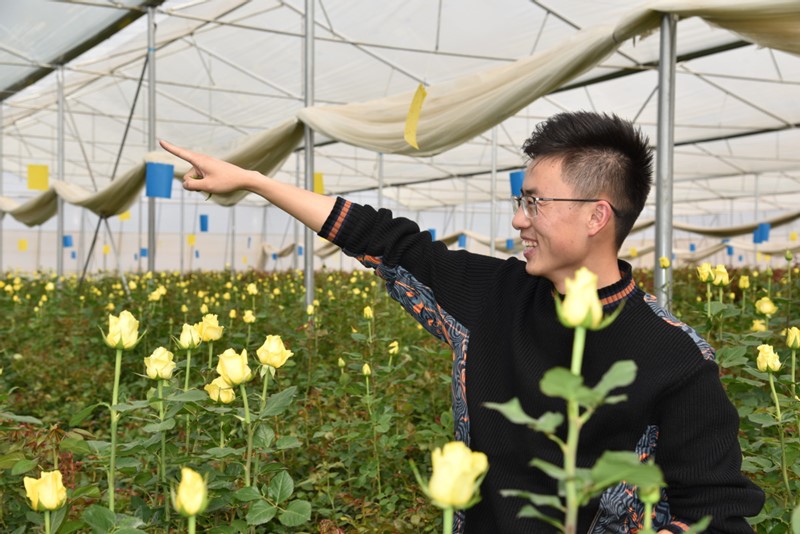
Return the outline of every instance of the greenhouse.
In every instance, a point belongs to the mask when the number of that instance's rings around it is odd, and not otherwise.
[[[503,456],[474,427],[484,420],[464,398],[467,341],[487,350],[457,299],[339,234],[341,221],[363,217],[375,231],[385,222],[359,204],[411,219],[446,257],[530,261],[547,239],[531,243],[538,201],[565,200],[618,209],[602,196],[546,195],[528,184],[532,174],[523,144],[548,119],[573,113],[614,114],[640,130],[652,152],[655,181],[617,256],[632,266],[633,287],[690,334],[714,368],[738,419],[739,485],[763,490],[764,504],[748,493],[739,524],[760,532],[800,532],[800,410],[795,389],[800,267],[800,5],[795,0],[5,0],[0,7],[0,531],[27,532],[484,532],[486,510],[506,510],[486,495],[498,488],[517,493],[520,531],[735,531],[734,504],[728,520],[700,505],[683,515],[676,509],[693,486],[666,467],[597,454],[569,468],[537,460],[528,468],[555,480],[548,496],[502,485]],[[579,443],[545,416],[622,412],[647,361],[619,359],[605,375],[583,374],[573,358],[572,375],[540,387],[560,392],[565,408],[533,416],[497,392],[485,405],[566,453]],[[311,230],[286,213],[286,199],[246,191],[214,192],[204,189],[214,175],[159,146],[161,140],[323,196],[321,207],[339,218],[309,223]],[[435,466],[462,444],[489,453],[488,469],[462,474],[472,492],[456,504],[441,500]],[[586,355],[602,348],[594,329],[623,328],[605,299],[602,320],[569,324],[570,291],[552,279],[560,323],[587,335]],[[602,527],[605,501],[616,484],[629,484],[636,525]],[[480,460],[466,446],[451,471]],[[289,206],[320,196],[290,195]]]

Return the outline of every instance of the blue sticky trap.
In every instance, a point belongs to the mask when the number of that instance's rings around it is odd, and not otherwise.
[[[510,173],[509,177],[510,179],[510,188],[512,196],[517,196],[521,195],[521,192],[525,174],[525,171],[515,171]]]
[[[278,257],[277,253],[272,253],[271,256],[272,260],[277,260],[278,258]]]
[[[297,249],[297,255],[299,256],[303,256],[303,248],[302,246],[298,246]]]
[[[73,239],[72,235],[64,235],[62,239],[63,246],[64,248],[68,248],[73,246]]]
[[[761,242],[767,242],[769,239],[769,235],[771,228],[771,224],[767,223],[759,223],[758,229],[760,232],[760,236]]]
[[[430,233],[432,240],[436,241],[436,231],[434,228],[430,228],[426,230]]]
[[[738,257],[738,261],[741,262],[743,261],[743,255],[739,255]]]
[[[199,216],[200,230],[202,232],[208,232],[209,228],[209,216],[206,214],[202,214]]]
[[[463,248],[467,247],[466,246],[467,240],[467,236],[463,234],[462,234],[458,236],[458,247]]]
[[[514,246],[514,239],[510,238],[509,237],[506,241],[506,249],[510,251],[511,250],[513,250]]]
[[[690,252],[695,252],[696,250],[696,244],[694,243],[690,243],[689,248]]]
[[[76,259],[77,257],[76,250],[75,252],[74,250],[70,252],[70,258],[72,259]]]
[[[151,162],[146,162],[146,196],[158,198],[171,198],[171,194],[174,171],[174,165]]]
[[[199,250],[196,249],[194,252],[194,254],[195,258],[199,258]]]
[[[145,247],[141,247],[140,250],[140,254],[139,252],[140,257],[144,258],[148,257],[148,249]]]
[[[728,256],[733,256],[734,254],[734,250],[733,246],[728,246],[727,245],[726,250]]]

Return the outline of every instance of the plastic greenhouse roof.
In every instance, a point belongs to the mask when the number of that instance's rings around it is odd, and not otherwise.
[[[0,8],[0,86],[2,102],[2,170],[24,177],[28,163],[43,163],[57,168],[57,89],[54,67],[64,62],[66,111],[65,182],[97,190],[109,183],[147,52],[146,4],[156,4],[157,137],[220,156],[243,139],[293,118],[303,107],[303,0],[74,0],[70,1],[6,0]],[[678,220],[709,216],[726,221],[736,213],[748,221],[761,212],[778,213],[797,210],[800,200],[800,43],[794,41],[782,50],[760,46],[695,16],[678,21],[675,118],[674,217]],[[315,106],[365,102],[414,90],[419,85],[457,84],[460,77],[480,73],[547,50],[594,26],[615,25],[636,7],[628,0],[496,0],[489,2],[478,0],[317,0],[315,15]],[[635,120],[655,142],[656,130],[659,43],[658,30],[627,40],[599,64],[523,107],[497,125],[497,169],[501,174],[524,165],[519,147],[537,122],[559,111],[586,109],[610,112]],[[487,130],[456,147],[430,157],[387,154],[383,155],[384,196],[412,210],[485,202],[491,197],[491,131]],[[377,188],[379,165],[376,152],[316,135],[315,170],[324,173],[326,192],[340,194]],[[142,162],[148,150],[146,89],[142,88],[116,176]],[[291,156],[274,176],[294,184],[298,164]],[[506,174],[498,175],[497,199],[509,198]],[[642,217],[653,217],[655,198],[653,194]],[[749,3],[713,1],[719,5]]]

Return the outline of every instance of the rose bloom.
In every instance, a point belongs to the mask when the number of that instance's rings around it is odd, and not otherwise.
[[[198,515],[204,511],[208,503],[206,482],[198,473],[184,466],[181,470],[181,480],[177,489],[172,496],[174,507],[181,515],[189,517]]]
[[[446,444],[443,448],[436,448],[432,454],[432,466],[433,472],[429,482],[428,489],[429,495],[435,505],[441,508],[464,508],[470,505],[477,491],[483,476],[488,469],[488,459],[484,453],[471,451],[463,442],[455,441]]]
[[[186,323],[183,324],[180,336],[176,341],[177,346],[181,349],[186,350],[193,349],[200,345],[201,341],[198,325],[191,325]]]
[[[716,286],[723,286],[729,284],[729,276],[727,271],[724,265],[718,264],[714,272],[713,284]]]
[[[707,283],[712,282],[714,278],[714,273],[710,263],[705,262],[697,267],[697,274],[700,281]]]
[[[596,328],[602,322],[603,314],[602,307],[597,292],[597,276],[583,266],[582,268],[576,271],[574,279],[566,278],[565,283],[565,297],[560,306],[559,318],[564,326],[573,328],[580,326],[587,328]]]
[[[225,404],[229,404],[235,400],[235,390],[221,377],[216,377],[211,383],[204,386],[204,389],[208,394],[211,400]]]
[[[247,324],[251,324],[255,322],[256,318],[252,310],[245,310],[243,317],[243,322]]]
[[[206,342],[219,340],[222,336],[225,327],[219,325],[217,314],[205,314],[201,322],[196,325],[202,341]]]
[[[756,332],[765,332],[767,329],[765,322],[763,319],[754,319],[751,327],[751,331]]]
[[[105,339],[106,343],[109,347],[127,350],[134,348],[138,342],[139,336],[138,331],[139,323],[129,311],[123,310],[118,317],[113,315],[109,315],[109,329]]]
[[[252,373],[247,362],[247,352],[244,348],[241,353],[237,353],[234,349],[229,348],[220,355],[216,371],[230,386],[235,386],[248,381],[252,378]]]
[[[800,331],[797,327],[793,326],[787,330],[786,339],[786,343],[789,348],[795,350],[800,348]]]
[[[775,372],[779,371],[781,367],[781,361],[771,345],[761,344],[758,348],[757,364],[758,370],[763,372],[768,371]]]
[[[760,299],[755,303],[755,307],[758,312],[769,317],[773,315],[777,312],[777,308],[770,298],[765,296]]]
[[[670,267],[671,263],[669,258],[665,256],[663,256],[659,258],[659,263],[661,267],[661,268],[666,269]]]
[[[261,364],[270,366],[277,369],[283,366],[289,358],[293,356],[293,352],[286,349],[280,336],[278,335],[268,335],[261,347],[257,349],[256,354]]]
[[[750,281],[748,276],[746,275],[741,275],[739,279],[739,288],[742,289],[748,289],[750,286]]]
[[[43,471],[38,479],[30,477],[24,477],[23,481],[27,496],[30,501],[31,507],[34,511],[52,511],[61,508],[66,502],[67,496],[66,489],[62,481],[62,473],[58,470],[48,472]]]
[[[168,380],[171,378],[176,365],[173,360],[174,356],[172,352],[163,347],[157,347],[149,357],[145,357],[144,361],[146,368],[146,374],[151,379],[157,379]]]

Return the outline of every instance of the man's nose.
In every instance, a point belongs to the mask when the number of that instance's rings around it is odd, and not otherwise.
[[[524,213],[523,209],[517,209],[514,214],[512,221],[512,227],[516,230],[529,227],[531,225],[531,221]]]

